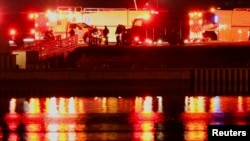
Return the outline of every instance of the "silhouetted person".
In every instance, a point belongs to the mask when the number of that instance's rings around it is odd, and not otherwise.
[[[54,40],[55,38],[53,32],[53,30],[48,30],[50,31],[46,31],[45,34],[44,39],[49,39]]]
[[[103,36],[105,40],[105,44],[107,47],[108,43],[108,38],[109,30],[106,25],[105,27],[104,25]]]
[[[94,26],[92,30],[92,34],[91,34],[93,38],[93,43],[94,45],[98,45],[98,30],[96,26]]]
[[[116,36],[116,45],[121,45],[122,43],[122,37],[126,29],[124,25],[118,24],[118,25],[115,32]]]
[[[121,33],[122,33],[121,29],[121,25],[119,23],[118,26],[117,25],[115,33],[116,35],[116,45],[121,45]]]
[[[69,32],[69,33],[71,37],[75,35],[75,32],[73,28],[71,28]]]

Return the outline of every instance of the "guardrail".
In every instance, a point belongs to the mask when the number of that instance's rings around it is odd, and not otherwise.
[[[68,53],[77,47],[78,47],[78,36],[76,35],[71,37],[67,37],[62,39],[60,35],[59,36],[55,36],[55,38],[53,39],[39,40],[35,41],[34,45],[33,46],[25,47],[19,47],[11,50],[11,51],[15,51],[19,50],[23,51],[28,50],[26,51],[31,50],[37,51],[39,52],[39,56],[40,60],[46,59],[46,58],[58,55],[62,55],[62,54],[66,57]]]
[[[49,41],[45,41],[37,44],[36,47],[40,48],[39,49],[39,57],[40,59],[44,59],[50,57],[63,54],[65,56],[67,56],[67,53],[71,51],[77,47],[78,45],[78,41],[77,36],[72,36],[74,37],[69,37],[61,39],[60,37],[54,40]]]

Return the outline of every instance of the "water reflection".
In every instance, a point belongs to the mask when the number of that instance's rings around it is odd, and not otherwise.
[[[189,96],[185,97],[185,109],[183,114],[182,115],[182,119],[185,124],[185,130],[184,134],[185,138],[186,141],[197,140],[201,141],[207,139],[207,126],[210,124],[221,124],[219,125],[227,124],[244,125],[249,124],[249,115],[250,117],[249,109],[250,105],[249,100],[250,97],[236,96],[216,96],[212,97],[204,96]]]
[[[134,139],[142,141],[153,141],[155,137],[156,131],[158,130],[156,126],[154,125],[157,123],[161,123],[163,120],[163,115],[161,114],[163,111],[162,106],[159,106],[159,104],[162,104],[162,99],[161,97],[157,97],[157,100],[156,98],[158,104],[156,108],[157,109],[155,113],[153,110],[153,98],[149,96],[144,97],[146,98],[138,97],[136,97],[135,100],[135,111],[133,117],[132,115],[133,119],[130,121],[133,121],[134,131]],[[160,140],[164,139],[164,136],[160,136],[159,139]],[[159,130],[162,131],[164,130]]]
[[[96,140],[134,140],[151,141],[155,140],[156,131],[159,132],[162,130],[157,129],[156,125],[163,121],[163,101],[162,97],[154,97],[148,96],[146,97],[127,98],[117,97],[97,97],[91,98],[69,97],[71,98],[60,97],[42,98],[18,99],[12,98],[9,103],[9,113],[4,116],[11,133],[7,136],[9,140],[23,140],[30,141],[35,139],[39,141],[59,141]],[[21,136],[18,131],[21,126],[25,129],[25,130]],[[163,134],[157,137],[163,138]]]
[[[7,141],[16,141],[21,140],[30,141],[34,140],[41,141],[73,141],[96,140],[102,141],[107,140],[164,141],[162,140],[195,141],[203,141],[207,139],[207,126],[210,124],[250,124],[250,97],[246,96],[187,96],[183,97],[179,96],[174,97],[162,96],[145,96],[143,97],[61,97],[18,99],[14,98],[9,100],[9,111],[5,116],[6,125],[1,128],[1,139]],[[6,127],[10,132],[4,132]]]

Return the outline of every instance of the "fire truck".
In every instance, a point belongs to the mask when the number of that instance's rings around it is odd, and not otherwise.
[[[150,17],[146,18],[135,18],[133,22],[132,21],[132,26],[126,30],[126,32],[124,36],[125,44],[134,44],[139,45],[137,44],[151,45],[149,44],[159,45],[163,43],[163,42],[167,42],[171,45],[174,45],[183,44],[183,41],[184,35],[182,35],[182,32],[184,28],[183,26],[184,26],[183,22],[185,22],[184,18],[180,17],[182,16],[177,16],[177,14],[172,12],[167,12],[151,11],[152,13]]]
[[[88,36],[86,36],[89,30],[94,26],[101,30],[106,26],[109,28],[109,42],[115,42],[116,37],[115,32],[117,25],[121,24],[127,27],[130,27],[132,22],[135,18],[148,16],[151,12],[148,10],[140,10],[121,8],[85,8],[79,7],[61,6],[54,10],[49,10],[46,12],[37,14],[34,19],[35,21],[35,32],[36,30],[35,37],[37,39],[43,39],[44,32],[52,29],[55,36],[60,35],[62,39],[70,35],[68,33],[71,27],[75,27],[75,32],[78,36],[79,42],[88,42]]]
[[[190,12],[189,15],[189,40],[192,41],[208,41],[210,40],[228,42],[247,41],[249,40],[250,22],[250,8],[236,8],[232,10],[225,10],[215,9],[208,11],[200,11]]]

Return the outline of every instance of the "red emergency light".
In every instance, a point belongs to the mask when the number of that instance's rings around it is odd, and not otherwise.
[[[16,30],[14,29],[10,29],[9,34],[13,36],[14,35],[16,34]]]

